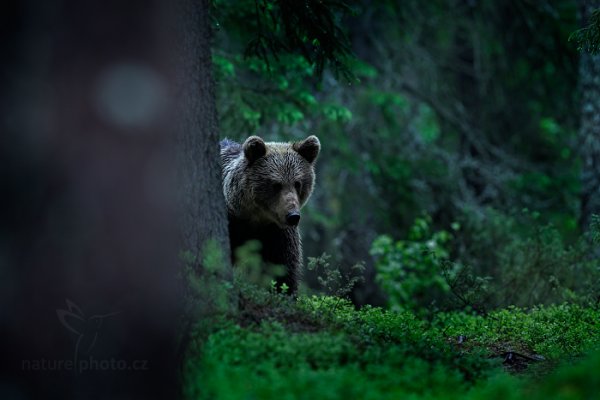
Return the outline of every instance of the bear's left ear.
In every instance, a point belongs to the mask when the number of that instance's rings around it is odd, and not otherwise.
[[[255,136],[249,136],[243,144],[243,148],[244,154],[247,159],[249,164],[251,164],[258,159],[262,157],[266,154],[266,145],[262,138]]]
[[[294,143],[293,148],[304,158],[310,163],[313,163],[316,159],[320,151],[320,143],[319,139],[315,136],[311,135],[304,140],[299,142]]]

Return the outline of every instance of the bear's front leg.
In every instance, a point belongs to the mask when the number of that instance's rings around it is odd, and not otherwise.
[[[289,288],[287,293],[293,295],[297,294],[299,283],[302,273],[302,245],[298,227],[289,227],[284,229],[283,230],[282,241],[279,250],[283,258],[286,271],[286,275],[276,280],[279,288],[284,282]]]

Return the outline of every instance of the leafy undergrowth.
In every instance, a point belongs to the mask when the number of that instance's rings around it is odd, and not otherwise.
[[[223,318],[214,322],[212,333],[194,337],[187,356],[184,374],[184,392],[187,398],[216,399],[394,399],[403,398],[426,399],[584,399],[600,392],[600,354],[595,349],[600,347],[599,310],[566,304],[526,310],[513,308],[494,312],[484,317],[462,313],[440,313],[431,321],[420,320],[409,312],[387,312],[379,308],[365,307],[358,311],[347,301],[333,297],[301,297],[295,301],[286,296],[254,293],[249,297],[242,295],[242,310],[233,318]],[[553,370],[542,374],[515,374],[514,371],[529,371],[550,364]]]

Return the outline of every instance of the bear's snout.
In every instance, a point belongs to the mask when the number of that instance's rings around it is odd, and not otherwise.
[[[296,211],[291,211],[293,212],[289,212],[286,216],[286,223],[291,226],[297,226],[300,220],[300,213]]]

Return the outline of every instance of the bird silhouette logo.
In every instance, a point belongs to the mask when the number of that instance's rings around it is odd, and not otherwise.
[[[117,315],[121,311],[100,315],[94,315],[86,317],[82,310],[73,302],[68,299],[64,299],[68,309],[57,309],[56,312],[59,320],[65,328],[77,336],[74,355],[74,361],[77,362],[79,355],[84,354],[89,354],[97,342],[98,336],[102,328],[105,319]]]

